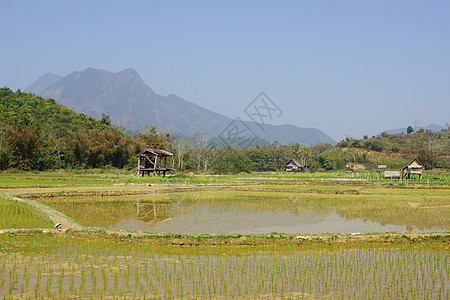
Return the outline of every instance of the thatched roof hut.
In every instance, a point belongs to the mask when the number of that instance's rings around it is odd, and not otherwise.
[[[411,162],[403,167],[402,172],[402,178],[406,177],[411,178],[411,175],[418,175],[420,179],[421,178],[423,169],[424,167],[422,163],[416,158],[414,158]]]
[[[292,172],[296,171],[296,172],[304,170],[304,166],[300,164],[297,160],[293,159],[292,159],[286,164],[285,169],[285,171],[288,172]]]

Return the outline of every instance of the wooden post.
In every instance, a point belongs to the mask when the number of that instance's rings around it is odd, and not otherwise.
[[[140,161],[141,159],[139,155],[138,160],[138,162],[137,171],[135,176],[138,177],[139,175],[140,165]]]

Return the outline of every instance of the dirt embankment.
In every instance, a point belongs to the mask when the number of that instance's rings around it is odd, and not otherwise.
[[[161,234],[138,232],[129,232],[117,230],[102,230],[94,231],[87,229],[76,230],[60,229],[29,230],[23,229],[8,229],[6,230],[0,230],[0,234],[25,235],[32,235],[47,234],[56,236],[61,235],[66,235],[88,239],[105,240],[112,239],[117,241],[129,243],[136,242],[154,245],[199,246],[254,246],[258,245],[271,246],[287,246],[298,245],[299,247],[310,245],[325,246],[352,245],[356,246],[369,245],[379,246],[390,245],[438,244],[450,249],[450,234],[446,233],[417,234],[388,234],[354,235],[341,234],[330,236],[323,236],[313,235],[309,236],[287,235],[282,234],[276,235],[240,235],[232,234],[219,236],[204,234],[200,235],[180,234]]]
[[[32,207],[42,214],[55,224],[55,225],[59,230],[68,229],[78,230],[82,230],[84,227],[75,221],[68,217],[62,213],[46,205],[36,201],[29,199],[24,199],[14,196],[6,195],[5,197],[10,200],[19,202],[24,203]]]

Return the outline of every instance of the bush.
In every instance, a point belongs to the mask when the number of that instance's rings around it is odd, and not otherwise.
[[[423,148],[419,150],[419,153],[418,158],[420,161],[425,167],[425,169],[429,170],[433,169],[434,165],[435,165],[437,156],[435,152],[432,150],[431,150]]]
[[[393,150],[391,151],[395,153],[398,152],[400,150],[400,146],[399,145],[394,143],[392,146],[391,150]]]
[[[365,146],[367,149],[380,152],[381,151],[384,149],[384,145],[382,141],[378,140],[373,140],[366,142]]]

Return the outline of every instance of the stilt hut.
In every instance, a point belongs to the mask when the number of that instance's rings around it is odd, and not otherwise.
[[[288,172],[294,172],[303,171],[304,169],[304,168],[297,160],[293,159],[292,159],[286,164],[285,169],[285,171]]]
[[[418,175],[420,179],[422,175],[423,166],[424,167],[420,161],[416,158],[414,158],[410,163],[403,167],[402,174],[402,178],[408,177],[406,178],[411,178],[411,175]]]
[[[136,176],[138,176],[141,172],[143,177],[147,171],[148,176],[150,173],[165,176],[166,172],[171,171],[176,171],[172,168],[169,169],[167,159],[169,157],[173,157],[173,154],[167,151],[162,150],[158,149],[146,149],[146,150],[138,154],[138,163],[137,167]],[[172,164],[173,167],[173,161]]]

